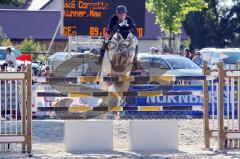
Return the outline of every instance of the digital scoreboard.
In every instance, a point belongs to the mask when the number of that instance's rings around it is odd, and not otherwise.
[[[128,15],[134,19],[140,37],[144,37],[145,14],[145,0],[64,0],[63,21],[63,34],[66,36],[77,36],[75,35],[84,36],[107,36],[107,26],[112,15],[115,14],[116,7],[120,5],[125,5],[128,10]]]

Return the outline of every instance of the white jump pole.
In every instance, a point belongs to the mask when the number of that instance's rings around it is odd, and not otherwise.
[[[232,131],[234,131],[235,127],[234,121],[235,119],[235,112],[234,114],[235,110],[235,105],[234,101],[235,97],[234,99],[235,94],[234,83],[235,82],[233,77],[232,79],[231,77],[231,99],[232,113]]]
[[[215,127],[214,121],[215,119],[215,115],[214,112],[215,114],[215,109],[214,104],[215,106],[214,93],[214,83],[212,79],[211,81],[211,95],[212,99],[211,97],[212,103],[211,101],[212,113],[212,126],[214,131]]]
[[[4,89],[5,87],[5,118],[4,127],[5,125],[4,129],[5,127],[4,131],[5,129],[4,134],[7,134],[7,82],[5,79],[4,83],[5,85]],[[4,146],[5,151],[7,151],[7,146],[5,143]]]
[[[229,78],[226,78],[226,92],[227,106],[226,110],[227,112],[227,128],[229,131],[230,125],[230,120],[229,122],[230,116],[230,110],[229,112],[230,108],[230,99],[229,95],[230,97],[230,92],[229,88],[230,86],[230,82]]]
[[[15,80],[15,133],[17,136],[18,132],[18,82],[19,81]]]

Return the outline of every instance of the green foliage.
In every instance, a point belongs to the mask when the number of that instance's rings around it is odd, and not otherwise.
[[[1,44],[4,39],[3,33],[0,31],[0,47],[1,45]]]
[[[0,0],[0,4],[4,4],[8,5],[19,6],[25,2],[25,0]]]
[[[240,0],[235,0],[234,6],[232,7],[220,6],[221,1],[217,0],[206,0],[209,7],[205,9],[201,12],[191,13],[187,16],[186,20],[183,23],[184,28],[189,36],[191,40],[191,48],[196,49],[200,49],[206,47],[218,47],[222,48],[227,47],[240,47],[240,40],[239,36],[240,30]]]
[[[185,48],[189,48],[190,44],[191,44],[191,40],[187,40],[183,41],[182,47]]]
[[[21,42],[21,44],[16,46],[16,48],[23,52],[29,52],[33,53],[33,59],[36,60],[41,60],[44,58],[38,54],[35,53],[42,53],[46,51],[46,46],[44,45],[42,45],[38,42],[33,41],[35,40],[29,39],[25,39],[25,40]]]
[[[3,39],[1,42],[1,46],[8,47],[9,46],[13,46],[13,45],[10,39]]]
[[[156,23],[159,24],[162,30],[171,34],[174,33],[180,33],[181,31],[182,22],[184,21],[187,14],[191,12],[197,11],[201,11],[202,9],[207,7],[207,4],[202,0],[147,0],[146,5],[147,10],[152,13],[156,13]]]

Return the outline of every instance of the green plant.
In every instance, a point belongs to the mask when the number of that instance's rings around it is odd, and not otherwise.
[[[8,47],[9,46],[13,46],[13,45],[10,39],[3,39],[1,42],[1,46]]]
[[[182,44],[183,48],[189,48],[191,43],[191,40],[184,40]]]
[[[44,45],[42,45],[38,42],[33,41],[35,40],[30,39],[26,39],[22,41],[21,44],[17,45],[16,48],[23,52],[26,52],[33,53],[33,59],[36,60],[42,60],[44,59],[42,55],[41,57],[39,54],[36,53],[42,53],[46,51],[46,46]]]
[[[0,0],[0,4],[5,4],[10,5],[19,6],[25,2],[25,0]]]
[[[191,40],[191,48],[196,49],[196,48],[215,47],[219,48],[230,47],[240,47],[240,40],[239,36],[240,30],[240,0],[232,0],[233,3],[230,5],[226,5],[228,1],[220,0],[205,0],[208,4],[208,8],[204,9],[200,12],[191,13],[187,15],[186,19],[183,23],[184,28]]]
[[[201,11],[202,9],[207,7],[207,3],[204,2],[204,0],[147,0],[146,5],[147,10],[152,13],[156,13],[156,23],[159,24],[163,32],[169,33],[169,44],[171,48],[171,42],[174,36],[174,34],[177,34],[181,32],[182,23],[185,19],[188,13],[196,11]]]

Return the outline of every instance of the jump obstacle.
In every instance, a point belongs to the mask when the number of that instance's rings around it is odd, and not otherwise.
[[[64,140],[65,150],[68,152],[101,151],[113,151],[113,125],[112,121],[96,120],[65,120]],[[130,121],[130,145],[129,150],[136,151],[145,151],[156,152],[169,150],[178,151],[178,121],[151,120],[147,121],[137,120],[139,121]],[[133,77],[129,76],[121,77],[117,77],[83,76],[85,77],[69,78],[64,77],[56,78],[39,78],[37,82],[55,84],[68,84],[68,82],[74,83],[105,82],[160,82],[165,81],[172,82],[180,80],[205,80],[205,76],[200,76],[196,77],[190,76],[183,77],[167,76],[153,76]],[[190,95],[198,96],[202,96],[202,92],[196,91],[139,91],[117,92],[109,92],[98,90],[91,91],[87,90],[80,92],[75,92],[71,91],[63,93],[53,92],[38,92],[37,97],[60,97],[73,98],[96,97],[106,97],[110,96],[123,97],[156,96]],[[128,112],[131,111],[154,112],[163,110],[161,106],[147,106],[127,107],[123,106],[101,107],[79,106],[73,106],[71,107],[39,107],[38,110],[41,111],[68,112],[73,113],[96,112],[119,112],[124,111]],[[101,134],[101,138],[99,137],[99,133]]]
[[[111,91],[113,92],[108,92],[100,90],[82,90],[81,92],[77,91],[66,91],[65,89],[64,93],[54,92],[37,92],[37,97],[64,97],[73,98],[96,97],[106,97],[110,96],[121,97],[141,97],[165,96],[188,95],[199,96],[203,96],[202,91],[144,91],[137,91],[119,92]],[[109,81],[114,82],[123,82],[127,81],[138,82],[140,81],[145,82],[157,81],[159,82],[166,81],[171,82],[169,81],[184,80],[182,79],[191,80],[205,80],[205,76],[186,76],[182,77],[170,76],[155,76],[149,77],[151,76],[130,77],[132,76],[115,77],[105,76],[107,77],[95,76],[81,76],[83,77],[69,78],[60,77],[59,79],[55,78],[40,78],[36,81],[43,83],[57,84],[53,86],[60,87],[63,83],[70,87],[72,86],[67,82],[87,83],[85,82],[98,82],[102,81],[109,82]],[[159,111],[163,109],[160,107],[143,106],[131,107],[124,107],[116,105],[116,106],[110,108],[108,107],[85,107],[81,106],[67,107],[62,106],[60,107],[39,107],[38,110],[41,111],[55,111],[62,112],[66,111],[73,112],[100,111],[110,111],[114,112],[121,111]],[[164,89],[168,87],[163,87]]]
[[[124,76],[118,77],[120,76],[115,77],[109,76],[82,76],[78,77],[53,77],[49,78],[43,77],[39,77],[37,78],[37,82],[42,83],[53,83],[70,82],[77,83],[96,82],[154,82],[171,81],[190,80],[204,80],[207,78],[204,76],[181,76],[183,77],[177,76]]]
[[[231,70],[224,70],[221,62],[218,70],[209,70],[205,61],[204,68],[204,76],[192,78],[193,77],[185,77],[188,79],[202,80],[204,89],[203,91],[204,101],[204,142],[206,148],[210,148],[210,138],[214,138],[217,139],[218,145],[217,149],[222,150],[226,149],[235,148],[239,149],[240,145],[240,121],[239,123],[240,117],[240,98],[239,94],[240,86],[240,70],[235,69]],[[104,107],[87,107],[75,106],[77,107],[67,108],[62,107],[56,108],[40,108],[41,110],[46,111],[50,110],[57,111],[81,112],[92,111],[109,111],[113,112],[122,111],[162,111],[161,107],[148,107],[140,106],[136,108],[132,108],[117,106],[112,108]],[[63,81],[88,82],[111,81],[111,82],[128,81],[136,82],[139,81],[148,81],[161,80],[174,81],[178,79],[184,80],[184,77],[146,77],[142,79],[134,77],[91,77],[67,78],[63,78],[59,81]],[[122,96],[126,92],[122,93],[102,92],[93,92],[88,94],[81,94],[76,93],[64,94],[64,96],[69,97],[74,97],[74,94],[76,97],[95,96],[99,96],[97,97],[112,95]],[[223,88],[224,84],[227,89],[227,106],[225,109],[223,101],[224,91]],[[148,92],[146,92],[141,95],[158,96],[165,94],[162,92],[154,92],[151,94]],[[195,94],[192,92],[187,92],[182,91],[176,92],[168,95]],[[214,97],[213,93],[214,91],[218,93],[217,100],[217,104],[212,102]],[[129,96],[138,96],[142,94],[134,92],[135,94],[130,93]],[[210,107],[212,111],[210,118],[208,114]],[[212,88],[210,96],[208,95],[209,87]],[[37,95],[48,96],[52,96],[49,94],[41,94],[41,93]],[[237,87],[237,96],[235,95],[234,90],[235,87]],[[56,83],[56,79],[51,81]],[[224,111],[228,113],[225,116]],[[237,116],[235,115],[237,110]],[[48,80],[46,78],[45,82]],[[211,121],[211,124],[208,123]],[[227,125],[225,126],[226,121]]]
[[[230,149],[239,149],[240,145],[240,73],[240,69],[224,69],[224,64],[220,62],[218,70],[209,70],[205,61],[204,66],[204,77],[201,77],[204,83],[204,89],[203,93],[204,99],[204,139],[205,147],[209,148],[212,146],[210,141],[211,137],[217,139],[219,150]],[[0,143],[5,145],[3,150],[6,150],[10,147],[5,143],[21,143],[23,153],[27,148],[27,153],[31,154],[31,123],[32,125],[31,116],[31,70],[29,66],[26,71],[18,72],[0,72],[1,87],[6,84],[15,89],[9,89],[9,91],[15,91],[15,94],[19,94],[21,98],[16,100],[15,106],[21,105],[21,115],[16,114],[15,120],[10,116],[8,120],[15,122],[15,132],[10,125],[9,130],[6,124],[1,123],[1,128]],[[1,103],[1,120],[9,116],[8,112],[6,108],[8,104],[5,99],[5,109]],[[80,112],[90,108],[72,108],[54,108],[54,110],[61,109],[64,111]],[[212,92],[218,92],[217,105],[210,101],[214,98],[213,94],[208,94],[209,85]],[[124,108],[118,106],[115,111],[124,111]],[[21,116],[21,124],[17,123],[17,116]],[[5,94],[2,98],[7,98],[7,87],[5,87]],[[10,107],[9,112],[14,112],[12,106],[14,105],[10,103]],[[227,100],[226,105],[228,106],[224,107],[224,99],[225,95]],[[211,116],[208,114],[210,107],[213,112]],[[159,107],[155,109],[149,106],[154,111],[160,111]],[[8,81],[19,81],[15,85]],[[21,125],[21,130],[18,130],[17,124]],[[163,95],[163,92],[159,93],[154,95]],[[140,107],[138,110],[148,110]],[[15,114],[19,108],[15,107]],[[134,77],[129,79],[133,81],[135,81]],[[91,111],[99,108],[94,108],[89,110]],[[106,111],[107,109],[103,108],[104,110],[99,111]],[[182,81],[185,77],[181,77]],[[217,90],[213,90],[215,86]],[[117,93],[117,95],[123,95],[118,93]],[[223,90],[225,86],[226,90]],[[148,93],[143,95],[149,95]],[[92,93],[87,95],[93,95]],[[152,127],[148,128],[152,130]],[[137,96],[138,94],[133,94]],[[96,81],[102,80],[100,79]],[[112,110],[108,108],[108,110]]]

